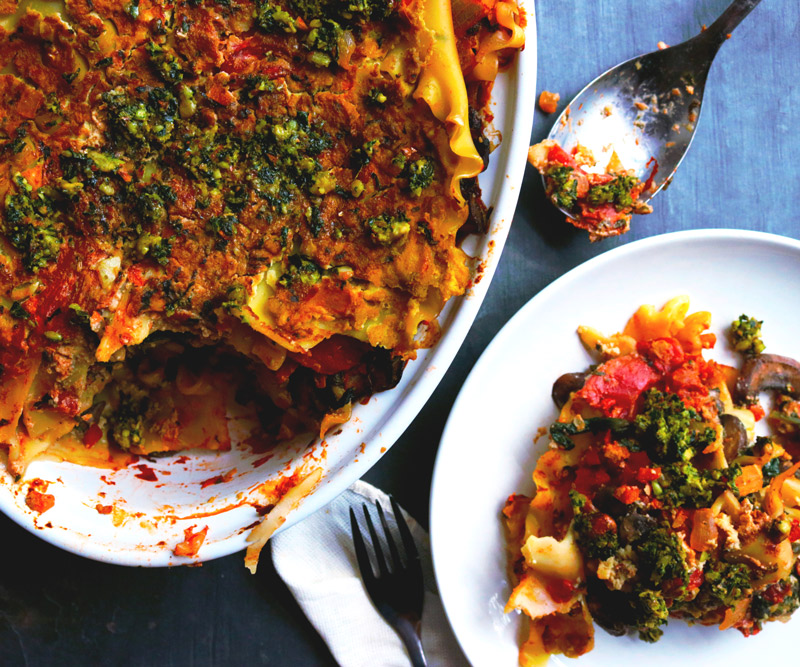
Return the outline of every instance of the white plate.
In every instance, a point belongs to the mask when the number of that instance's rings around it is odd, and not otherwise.
[[[479,177],[485,201],[493,210],[490,232],[466,248],[476,259],[480,278],[464,298],[452,299],[440,317],[444,334],[435,348],[420,353],[395,389],[377,395],[355,409],[353,418],[340,433],[308,448],[306,441],[277,449],[269,461],[254,466],[264,456],[237,450],[219,455],[192,451],[188,456],[145,461],[156,474],[157,483],[136,478],[140,470],[128,469],[115,472],[51,461],[33,461],[24,479],[40,478],[51,483],[46,492],[55,495],[55,506],[39,516],[25,505],[26,484],[16,485],[5,472],[0,474],[0,510],[22,526],[55,545],[90,558],[123,565],[160,566],[191,562],[173,555],[172,548],[184,538],[184,529],[208,526],[209,531],[196,559],[209,560],[244,549],[249,528],[260,518],[248,499],[257,498],[257,486],[289,473],[310,456],[325,470],[322,482],[284,524],[285,529],[328,503],[366,472],[401,435],[431,395],[456,354],[481,305],[498,262],[512,220],[525,167],[535,102],[536,72],[536,31],[533,0],[527,0],[526,46],[509,70],[500,75],[495,85],[491,110],[503,141],[491,158],[489,169]],[[228,482],[202,488],[201,483],[236,468],[236,472]],[[117,507],[116,514],[99,514],[96,505]]]
[[[550,396],[553,381],[562,373],[583,370],[592,362],[575,333],[579,324],[591,325],[608,334],[618,332],[641,303],[659,306],[675,295],[690,295],[691,311],[710,310],[718,344],[711,356],[722,361],[735,361],[726,348],[723,330],[742,313],[761,319],[767,351],[800,358],[800,310],[797,306],[800,289],[800,242],[764,233],[728,230],[699,230],[658,236],[619,247],[577,267],[539,293],[511,319],[485,351],[460,392],[444,430],[434,472],[431,500],[431,537],[435,573],[448,617],[466,655],[476,667],[514,667],[517,663],[520,617],[502,612],[510,591],[506,576],[506,554],[500,512],[509,493],[532,493],[531,475],[537,459],[546,446],[546,437],[533,444],[537,429],[554,421],[558,414]],[[576,661],[554,656],[550,664],[592,666],[755,665],[797,654],[800,614],[787,624],[771,623],[759,635],[746,639],[737,631],[724,631],[672,621],[661,641],[653,646],[630,637],[614,638],[597,627],[595,649]]]

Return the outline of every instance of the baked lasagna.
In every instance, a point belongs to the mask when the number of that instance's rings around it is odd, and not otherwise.
[[[18,478],[36,455],[94,451],[102,458],[166,453],[191,448],[226,450],[232,446],[229,417],[245,415],[252,425],[251,442],[278,443],[348,421],[353,404],[397,383],[407,360],[437,339],[437,315],[448,299],[467,290],[472,265],[459,243],[466,233],[485,231],[487,216],[476,180],[492,148],[484,133],[492,118],[486,107],[496,74],[523,46],[523,15],[508,0],[275,0],[67,0],[63,3],[0,1],[0,290],[0,445],[10,473]]]
[[[767,621],[786,620],[800,605],[800,478],[800,362],[764,351],[759,322],[744,315],[731,326],[732,346],[745,357],[739,370],[704,358],[704,351],[716,345],[707,311],[688,315],[689,300],[679,296],[659,310],[643,305],[621,332],[609,337],[585,326],[578,329],[583,342],[599,359],[589,370],[562,375],[553,385],[553,398],[561,412],[550,428],[550,444],[534,471],[535,496],[511,495],[504,510],[515,587],[506,608],[525,612],[530,628],[520,652],[520,665],[543,665],[552,653],[576,657],[592,649],[594,640],[593,620],[612,635],[634,633],[647,642],[659,640],[669,617],[755,635]],[[773,393],[773,408],[767,418],[771,435],[756,435],[755,424],[766,416],[758,397],[763,392]]]

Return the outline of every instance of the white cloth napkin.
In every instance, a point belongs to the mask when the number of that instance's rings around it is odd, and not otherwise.
[[[276,570],[342,667],[409,667],[410,661],[400,638],[379,614],[371,602],[360,578],[351,535],[349,509],[352,505],[362,517],[360,507],[365,502],[380,501],[391,526],[393,514],[387,494],[366,483],[357,482],[326,507],[295,526],[274,536],[271,541],[272,558]],[[421,638],[429,667],[466,667],[468,663],[457,644],[446,618],[433,576],[428,536],[415,520],[404,513],[420,554],[424,575],[425,591]]]

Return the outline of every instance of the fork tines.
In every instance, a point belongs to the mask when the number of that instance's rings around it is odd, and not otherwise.
[[[389,564],[366,502],[362,507],[378,569],[377,576],[374,571],[366,545],[353,508],[350,508],[350,517],[357,562],[368,595],[383,618],[396,630],[406,647],[413,667],[426,667],[427,663],[424,654],[419,633],[424,594],[422,569],[418,552],[408,526],[398,505],[392,497],[391,504],[405,554],[405,563],[401,557],[396,541],[391,532],[382,506],[375,502],[388,552]]]
[[[369,511],[368,503],[363,503],[362,508],[378,568],[376,576],[354,509],[350,508],[351,526],[358,565],[369,593],[374,599],[375,593],[369,589],[372,582],[394,578],[410,579],[412,587],[416,579],[419,583],[415,586],[422,590],[422,574],[419,554],[408,526],[396,501],[391,497],[391,504],[405,556],[401,556],[396,540],[393,536],[383,508],[379,502],[375,503],[382,528],[383,539],[388,547],[388,558],[385,553],[382,542]]]

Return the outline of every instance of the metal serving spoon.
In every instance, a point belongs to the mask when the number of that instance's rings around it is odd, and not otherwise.
[[[736,26],[758,5],[761,0],[735,0],[713,24],[698,35],[678,45],[631,59],[607,71],[584,88],[571,102],[557,120],[548,136],[568,151],[579,143],[592,151],[600,168],[604,168],[615,150],[625,169],[632,169],[643,182],[653,174],[652,184],[640,199],[646,203],[668,182],[682,161],[693,139],[700,113],[706,79],[716,53]],[[562,209],[567,216],[573,218],[574,214]]]

